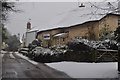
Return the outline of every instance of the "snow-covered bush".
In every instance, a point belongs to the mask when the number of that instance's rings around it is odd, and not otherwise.
[[[69,49],[81,51],[89,50],[88,51],[92,49],[110,49],[117,50],[118,48],[117,42],[113,40],[109,40],[109,39],[102,41],[90,41],[86,39],[78,38],[80,39],[75,39],[72,41],[68,43],[68,45]]]
[[[64,53],[68,50],[68,46],[66,45],[63,45],[59,46],[53,46],[49,48],[52,50],[53,54],[57,54]]]
[[[102,41],[102,43],[106,48],[107,49],[118,50],[118,44],[115,40],[111,40],[107,39],[107,40]]]
[[[85,50],[90,51],[92,49],[92,45],[89,43],[91,42],[85,39],[74,39],[74,40],[70,42],[67,44],[69,49],[77,51],[87,51]]]
[[[90,52],[86,52],[85,50],[85,52],[81,52],[69,51],[66,45],[62,46],[56,46],[49,48],[51,49],[41,47],[37,47],[35,48],[30,52],[28,57],[36,61],[43,62],[44,63],[48,62],[52,62],[67,61],[91,61],[92,60],[91,57],[92,59]]]
[[[36,61],[43,62],[43,63],[50,62],[68,61],[75,61],[90,62],[94,62],[94,53],[95,53],[97,49],[117,49],[117,45],[116,41],[109,40],[101,41],[90,41],[86,39],[78,38],[80,39],[75,39],[67,44],[68,45],[57,46],[53,46],[49,48],[39,47],[35,47],[34,49],[30,50],[27,56],[32,59]]]

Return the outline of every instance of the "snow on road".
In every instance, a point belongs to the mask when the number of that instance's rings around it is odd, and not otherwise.
[[[38,63],[32,60],[31,60],[27,57],[17,52],[15,52],[16,54],[17,55],[26,60],[35,65],[39,64]]]
[[[10,57],[15,59],[15,58],[11,52]]]
[[[46,63],[47,65],[58,70],[62,71],[66,73],[70,76],[74,78],[118,78],[117,66],[117,62],[113,62],[112,64],[112,62],[108,63],[88,63],[74,62],[58,62],[56,63]]]

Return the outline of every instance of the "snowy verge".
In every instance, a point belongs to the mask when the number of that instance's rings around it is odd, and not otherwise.
[[[0,54],[1,58],[3,58],[4,54]]]
[[[27,57],[17,52],[15,52],[16,54],[17,55],[26,60],[35,65],[39,64],[38,63],[32,60],[31,60]]]
[[[7,51],[5,51],[1,50],[0,53],[3,54],[7,53]]]
[[[15,58],[11,52],[10,57],[14,59],[15,59]]]
[[[55,63],[47,63],[45,64],[51,67],[60,71],[62,71],[66,73],[70,76],[74,78],[118,78],[117,66],[117,62],[111,63],[87,63],[73,62],[59,62]]]

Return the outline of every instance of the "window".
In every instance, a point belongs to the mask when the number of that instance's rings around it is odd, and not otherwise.
[[[49,40],[50,38],[50,34],[44,34],[43,37],[45,40]]]

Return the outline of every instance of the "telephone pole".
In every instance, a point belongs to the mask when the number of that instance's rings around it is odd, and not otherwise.
[[[2,2],[0,0],[0,50],[1,52],[2,42],[2,25],[3,27],[2,22]]]
[[[118,44],[118,69],[120,75],[120,42],[118,42],[119,46]],[[120,0],[118,3],[118,12],[120,16]],[[120,17],[118,20],[118,27],[120,27]]]
[[[1,54],[2,42],[2,25],[3,27],[2,22],[2,13],[1,15],[2,11],[2,2],[0,0],[0,80],[2,79],[2,59]]]

